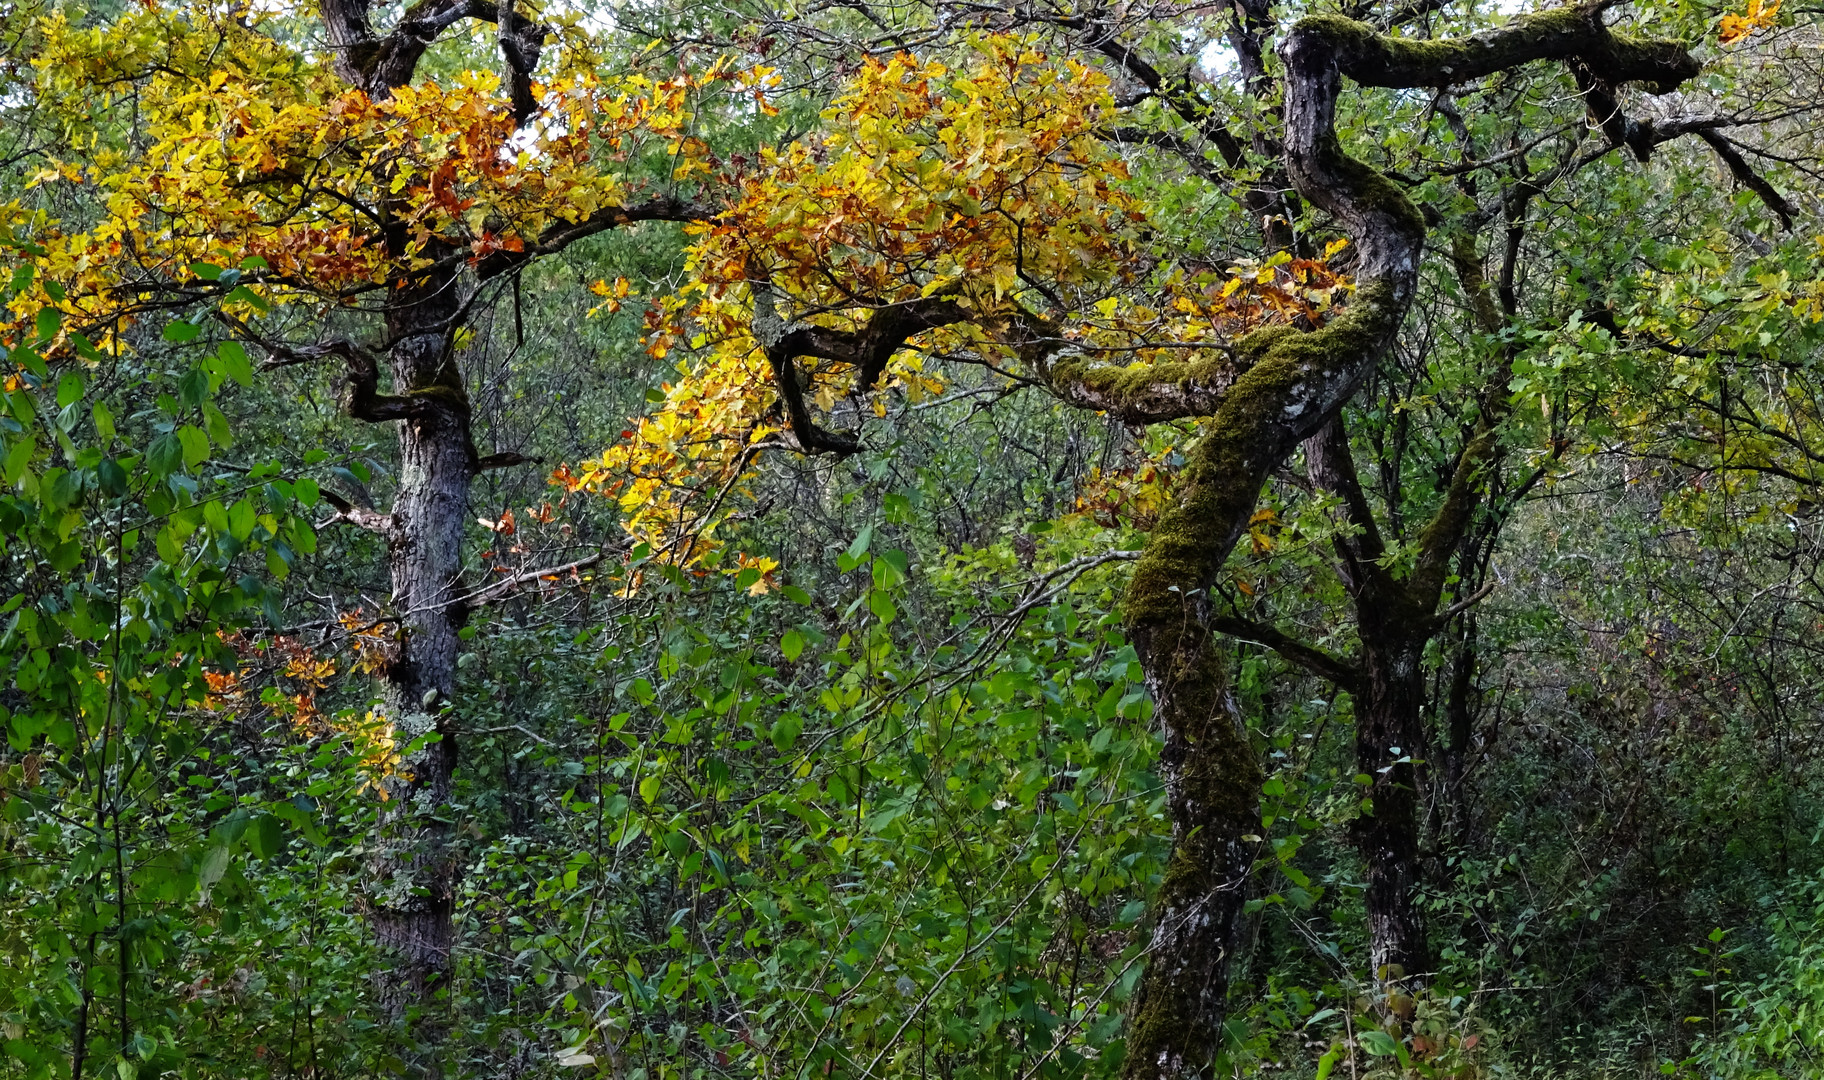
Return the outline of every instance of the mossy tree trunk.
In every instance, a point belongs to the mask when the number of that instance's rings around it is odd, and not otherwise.
[[[1426,226],[1417,209],[1389,179],[1344,153],[1334,133],[1335,108],[1343,74],[1363,84],[1406,88],[1449,85],[1536,60],[1563,59],[1608,85],[1640,80],[1668,90],[1697,74],[1698,66],[1678,44],[1611,37],[1594,6],[1519,17],[1500,29],[1464,39],[1423,43],[1385,35],[1336,16],[1304,18],[1284,38],[1283,154],[1296,193],[1338,221],[1355,244],[1358,288],[1348,310],[1314,333],[1266,330],[1238,343],[1236,361],[1224,370],[1176,369],[1169,383],[1121,371],[1076,366],[1053,374],[1099,408],[1144,422],[1169,414],[1210,416],[1180,478],[1180,503],[1161,518],[1135,571],[1125,610],[1167,738],[1163,769],[1174,817],[1175,849],[1152,914],[1152,948],[1133,1011],[1123,1073],[1130,1080],[1206,1075],[1220,1047],[1249,851],[1243,837],[1258,828],[1259,767],[1229,703],[1208,592],[1251,515],[1267,473],[1334,418],[1396,334],[1414,293]],[[1371,721],[1366,741],[1372,753],[1391,749],[1421,697],[1416,653],[1426,637],[1414,635],[1375,668],[1386,710]],[[1391,768],[1385,798],[1391,862],[1411,865],[1399,834],[1416,837],[1416,794],[1410,773]],[[1423,932],[1388,922],[1389,949],[1423,957]],[[1377,894],[1410,900],[1411,888],[1396,869]]]

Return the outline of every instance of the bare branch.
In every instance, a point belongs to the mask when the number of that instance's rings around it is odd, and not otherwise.
[[[1436,625],[1441,626],[1458,615],[1469,609],[1492,593],[1496,585],[1494,580],[1490,579],[1479,589],[1469,596],[1455,603],[1436,616],[1435,621]]]
[[[392,539],[398,535],[398,520],[392,515],[359,505],[328,489],[322,489],[320,493],[322,498],[334,508],[335,513],[315,526],[320,530],[340,522],[345,522]]]
[[[493,583],[463,598],[462,602],[471,608],[487,605],[505,598],[520,586],[527,583],[549,578],[555,578],[597,565],[610,555],[619,553],[624,549],[616,547],[605,549],[563,565],[524,572]]]
[[[1357,663],[1336,657],[1325,651],[1299,641],[1271,626],[1234,615],[1211,617],[1210,629],[1229,636],[1263,645],[1286,659],[1331,682],[1347,692],[1356,693],[1361,684],[1362,674]]]
[[[543,464],[543,459],[524,455],[514,452],[502,452],[478,458],[474,464],[477,472],[510,467],[526,464]]]
[[[549,227],[536,243],[519,252],[497,251],[473,263],[478,276],[485,279],[510,271],[538,257],[558,253],[575,242],[611,229],[647,221],[691,222],[712,220],[717,212],[709,205],[665,194],[631,205],[602,208],[581,222],[567,222]],[[464,255],[452,261],[468,261]]]
[[[1751,191],[1780,219],[1783,228],[1788,231],[1792,229],[1797,210],[1782,194],[1756,172],[1737,150],[1734,144],[1717,130],[1707,128],[1696,131],[1698,135],[1712,148],[1738,182]]]

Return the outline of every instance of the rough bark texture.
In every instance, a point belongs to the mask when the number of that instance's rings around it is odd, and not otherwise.
[[[339,353],[348,363],[347,411],[360,420],[398,423],[399,471],[394,506],[385,514],[332,495],[337,519],[377,532],[387,541],[397,648],[382,677],[382,704],[400,745],[435,736],[403,759],[387,786],[389,798],[372,851],[367,889],[371,924],[394,962],[379,976],[380,992],[396,1016],[426,1011],[449,981],[460,859],[454,845],[458,811],[451,799],[458,748],[450,724],[461,629],[469,611],[462,592],[462,541],[470,518],[469,487],[481,468],[508,465],[517,455],[478,457],[471,438],[469,402],[452,346],[464,317],[465,270],[481,279],[517,271],[529,261],[604,230],[651,220],[705,220],[711,209],[670,195],[629,206],[606,206],[584,220],[557,224],[521,252],[497,252],[475,263],[466,250],[435,244],[412,253],[411,226],[393,206],[373,207],[387,252],[401,265],[419,256],[429,264],[394,279],[386,292],[386,357],[392,392],[380,392],[380,359],[347,341],[315,351]],[[548,31],[509,4],[480,0],[417,0],[383,35],[375,30],[370,0],[323,0],[320,8],[336,72],[347,85],[380,100],[411,82],[422,55],[443,32],[466,18],[496,23],[509,109],[521,125],[537,111],[530,82]],[[440,1026],[433,1020],[418,1027],[419,1042],[434,1042]]]
[[[436,275],[396,291],[388,322],[392,376],[397,396],[420,406],[398,426],[400,462],[389,557],[399,635],[398,652],[384,673],[384,706],[402,744],[433,732],[437,739],[402,761],[376,849],[371,917],[378,941],[392,949],[399,960],[387,988],[397,1008],[428,1003],[448,978],[458,860],[451,846],[454,815],[449,802],[457,752],[454,733],[439,722],[453,698],[460,629],[467,611],[459,599],[463,533],[469,517],[468,490],[476,471],[466,395],[451,352],[452,323],[458,307],[454,275]]]
[[[462,318],[462,253],[435,246],[418,253],[410,251],[411,227],[391,206],[377,208],[387,253],[402,264],[417,253],[431,260],[427,268],[388,283],[385,326],[391,394],[381,394],[376,357],[350,344],[339,347],[348,362],[347,410],[359,420],[398,423],[399,469],[394,505],[386,515],[338,501],[337,518],[377,531],[387,542],[396,648],[382,675],[382,706],[401,746],[431,736],[404,756],[385,786],[389,798],[371,849],[367,900],[376,939],[392,953],[391,969],[378,974],[380,995],[397,1017],[425,1012],[447,986],[451,968],[454,896],[460,879],[452,791],[457,752],[454,732],[445,723],[454,694],[460,630],[468,611],[461,594],[462,542],[469,515],[469,489],[480,466],[471,438],[469,404],[452,346]],[[522,122],[532,113],[529,78],[546,30],[512,11],[481,0],[423,0],[409,7],[386,35],[375,34],[368,0],[324,0],[321,9],[337,73],[350,85],[378,99],[411,82],[418,60],[440,33],[465,17],[498,22],[513,115]],[[610,212],[573,228],[593,231],[623,223]],[[441,1027],[433,1018],[418,1027],[419,1042],[433,1041]]]
[[[1419,879],[1419,777],[1412,761],[1423,744],[1424,670],[1421,662],[1425,646],[1438,625],[1433,616],[1438,594],[1420,595],[1378,564],[1385,551],[1358,480],[1342,422],[1334,419],[1306,444],[1306,462],[1312,481],[1341,498],[1355,535],[1339,542],[1340,574],[1355,607],[1362,656],[1352,691],[1356,728],[1356,769],[1373,779],[1367,793],[1373,812],[1356,820],[1351,833],[1366,870],[1364,905],[1370,932],[1370,964],[1378,979],[1396,981],[1431,971],[1424,923],[1414,895]]]

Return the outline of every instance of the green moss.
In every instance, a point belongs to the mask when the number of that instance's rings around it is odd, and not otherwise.
[[[1294,24],[1293,33],[1303,33],[1322,37],[1339,50],[1350,47],[1363,48],[1370,44],[1380,35],[1369,25],[1335,13],[1306,15]]]
[[[1318,37],[1331,46],[1340,70],[1362,85],[1401,87],[1448,85],[1537,60],[1581,57],[1602,79],[1614,84],[1637,81],[1656,93],[1664,93],[1697,74],[1700,67],[1679,41],[1639,38],[1606,30],[1587,6],[1571,5],[1513,17],[1505,26],[1471,36],[1441,39],[1407,38],[1378,33],[1371,26],[1335,15],[1315,15],[1299,20],[1293,31]]]
[[[1267,353],[1274,344],[1287,337],[1296,335],[1300,332],[1296,327],[1283,323],[1260,328],[1245,335],[1234,343],[1236,354],[1252,364],[1258,363]]]
[[[1347,311],[1316,332],[1298,333],[1282,327],[1259,331],[1238,342],[1237,352],[1260,357],[1229,392],[1190,454],[1182,478],[1180,503],[1161,516],[1137,565],[1123,607],[1129,625],[1182,622],[1185,602],[1210,586],[1228,554],[1228,546],[1253,509],[1266,474],[1291,447],[1281,445],[1286,407],[1296,405],[1299,386],[1328,379],[1364,362],[1389,331],[1388,321],[1395,312],[1390,284],[1383,282],[1363,283]]]
[[[1131,1080],[1154,1080],[1162,1075],[1198,1075],[1219,1046],[1227,987],[1226,976],[1243,897],[1236,885],[1247,873],[1252,854],[1240,837],[1258,828],[1262,771],[1226,700],[1226,660],[1212,634],[1183,622],[1157,628],[1144,642],[1153,682],[1162,688],[1160,714],[1168,735],[1162,763],[1177,838],[1153,904],[1154,946],[1130,1023],[1123,1075]]]
[[[1198,1073],[1219,1044],[1228,949],[1241,898],[1233,883],[1245,872],[1247,850],[1240,838],[1257,827],[1262,769],[1229,711],[1225,660],[1207,624],[1205,595],[1255,504],[1266,475],[1315,417],[1289,424],[1288,411],[1322,407],[1307,396],[1367,365],[1401,313],[1390,282],[1375,280],[1362,284],[1349,308],[1321,330],[1303,334],[1283,325],[1257,331],[1236,342],[1236,355],[1249,365],[1188,455],[1179,503],[1159,519],[1131,581],[1124,611],[1145,663],[1167,737],[1162,763],[1177,839],[1155,905],[1155,946],[1130,1025],[1125,1076],[1132,1080],[1153,1080],[1165,1068]]]
[[[1169,362],[1121,367],[1095,365],[1085,360],[1066,361],[1053,366],[1054,382],[1081,384],[1105,399],[1125,405],[1133,405],[1150,395],[1158,394],[1161,387],[1176,387],[1187,390],[1196,383],[1209,383],[1234,374],[1234,365],[1225,358],[1202,360]]]
[[[411,397],[428,398],[438,401],[446,406],[465,411],[469,409],[469,402],[465,390],[460,386],[451,386],[440,382],[427,386],[408,390],[407,395]]]
[[[1398,186],[1377,170],[1347,155],[1333,139],[1329,152],[1331,156],[1329,167],[1345,176],[1353,189],[1351,196],[1357,203],[1374,212],[1379,212],[1393,219],[1408,237],[1422,238],[1427,232],[1423,214]]]

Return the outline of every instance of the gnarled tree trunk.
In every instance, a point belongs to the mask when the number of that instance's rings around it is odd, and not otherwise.
[[[1448,85],[1535,60],[1566,59],[1605,85],[1644,80],[1666,90],[1697,74],[1698,66],[1678,44],[1611,37],[1594,5],[1519,17],[1501,29],[1459,40],[1421,43],[1379,34],[1365,25],[1334,16],[1308,17],[1292,27],[1280,49],[1286,67],[1283,148],[1288,172],[1300,196],[1337,218],[1357,250],[1357,290],[1346,312],[1318,331],[1302,335],[1281,327],[1238,342],[1239,376],[1217,389],[1221,400],[1180,476],[1180,504],[1161,518],[1138,565],[1126,602],[1126,615],[1167,735],[1166,779],[1174,815],[1175,851],[1153,914],[1154,946],[1133,1012],[1123,1075],[1132,1080],[1203,1075],[1219,1048],[1248,852],[1241,837],[1257,827],[1259,768],[1229,711],[1208,608],[1208,590],[1251,514],[1267,473],[1336,414],[1390,343],[1414,295],[1425,227],[1419,211],[1388,178],[1343,153],[1333,127],[1342,74],[1366,85],[1409,87]],[[1191,370],[1175,387],[1137,385],[1134,376],[1079,368],[1061,373],[1120,413],[1124,397],[1143,398],[1153,412],[1207,373]],[[1408,685],[1397,661],[1385,671],[1390,692]]]

